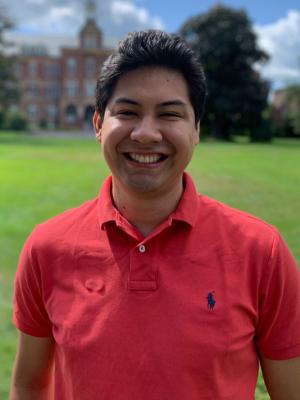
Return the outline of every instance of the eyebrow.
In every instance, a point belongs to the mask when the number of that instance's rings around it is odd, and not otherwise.
[[[186,107],[187,105],[186,103],[181,100],[177,99],[175,99],[173,100],[165,101],[158,104],[157,107],[177,106],[182,106]],[[122,103],[129,104],[139,106],[140,104],[140,103],[132,99],[124,97],[120,97],[115,100],[115,104],[124,104]]]
[[[115,104],[121,104],[123,103],[135,105],[139,105],[140,104],[136,101],[129,98],[122,97],[115,99]]]
[[[186,107],[187,105],[186,103],[181,100],[177,99],[174,100],[166,101],[158,104],[158,106],[164,107],[165,106],[182,106]]]

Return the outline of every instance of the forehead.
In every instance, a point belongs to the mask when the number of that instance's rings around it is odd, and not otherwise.
[[[189,102],[188,88],[184,76],[179,71],[160,67],[143,67],[124,73],[118,80],[110,100],[109,103],[115,102],[120,97],[126,97],[133,98],[136,100],[144,100],[151,99],[159,101],[170,100],[173,98],[181,98],[184,102]]]

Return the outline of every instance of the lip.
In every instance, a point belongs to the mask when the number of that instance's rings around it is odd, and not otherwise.
[[[135,151],[131,152],[123,152],[123,155],[127,162],[136,167],[149,168],[156,168],[161,166],[169,157],[167,154],[159,152],[148,152]],[[138,158],[146,160],[144,161],[146,162],[139,161]],[[154,160],[157,159],[157,161]]]

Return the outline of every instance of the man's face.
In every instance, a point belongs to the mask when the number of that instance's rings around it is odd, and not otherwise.
[[[195,115],[188,94],[187,85],[183,77],[179,72],[159,67],[145,67],[125,73],[119,80],[107,105],[103,119],[95,112],[94,122],[97,138],[101,143],[104,155],[113,177],[113,184],[120,188],[136,192],[155,195],[170,190],[176,185],[182,185],[182,174],[192,156],[194,147],[199,142],[199,127],[195,127]]]

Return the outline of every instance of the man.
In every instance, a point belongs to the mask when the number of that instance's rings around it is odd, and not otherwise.
[[[41,399],[78,400],[108,399],[181,400],[244,400],[253,399],[260,360],[271,398],[277,400],[297,400],[300,394],[300,281],[299,272],[291,255],[275,228],[257,219],[197,193],[192,180],[184,171],[199,140],[200,123],[205,97],[205,82],[202,70],[191,51],[180,39],[159,31],[144,31],[128,35],[121,43],[117,51],[106,61],[98,81],[94,127],[112,176],[104,182],[98,198],[37,226],[26,243],[21,256],[15,284],[14,322],[21,332],[11,391],[11,400]]]

